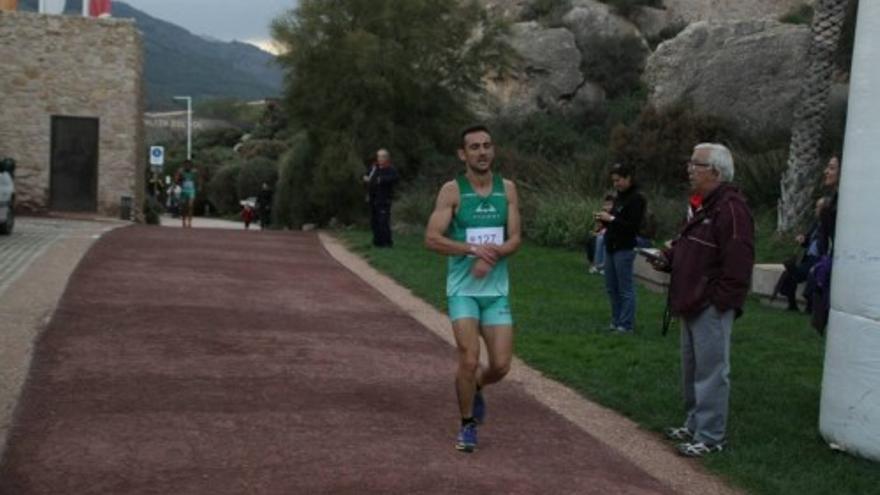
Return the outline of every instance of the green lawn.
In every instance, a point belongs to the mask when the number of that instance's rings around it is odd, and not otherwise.
[[[511,302],[517,329],[517,355],[532,366],[595,401],[616,410],[652,431],[660,432],[664,426],[679,425],[683,419],[679,385],[678,331],[675,326],[665,338],[659,333],[664,297],[639,288],[637,320],[635,337],[607,334],[609,311],[601,277],[587,274],[583,253],[525,245],[511,260]],[[707,468],[753,494],[857,494],[880,493],[880,465],[830,451],[817,433],[824,342],[809,325],[807,316],[764,307],[750,300],[745,315],[735,323],[732,348],[732,393],[728,451],[704,460]],[[434,306],[445,311],[445,258],[423,249],[421,235],[396,235],[394,249],[372,249],[368,232],[354,230],[337,233],[354,250]]]

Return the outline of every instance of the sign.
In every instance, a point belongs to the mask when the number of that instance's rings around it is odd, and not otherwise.
[[[154,167],[160,167],[164,165],[164,147],[160,146],[150,146],[150,165]]]

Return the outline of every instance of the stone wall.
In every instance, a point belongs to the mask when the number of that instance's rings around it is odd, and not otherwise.
[[[97,213],[110,216],[118,215],[121,196],[133,196],[137,207],[143,202],[145,155],[143,148],[143,55],[140,35],[132,21],[0,11],[0,127],[0,156],[11,156],[18,161],[16,180],[18,208],[34,211],[46,211],[50,204],[51,121],[53,116],[86,117],[99,119]]]

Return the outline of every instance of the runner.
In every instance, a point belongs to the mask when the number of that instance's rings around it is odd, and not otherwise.
[[[518,249],[521,239],[517,192],[514,183],[491,171],[495,149],[489,130],[483,126],[472,126],[463,131],[458,156],[466,165],[465,172],[442,186],[427,227],[425,241],[427,248],[448,256],[447,293],[449,312],[459,353],[459,362],[456,377],[456,388],[461,416],[461,427],[455,447],[460,451],[473,452],[477,444],[477,425],[483,423],[486,413],[486,406],[481,390],[487,385],[500,381],[509,370],[513,349],[513,322],[508,300],[509,285],[506,259]],[[481,366],[479,360],[481,335],[486,344],[489,361],[488,368]]]
[[[193,203],[197,193],[198,177],[198,170],[194,168],[191,160],[185,160],[183,164],[183,168],[178,174],[178,182],[181,186],[180,201],[180,213],[182,221],[182,226],[192,228]]]

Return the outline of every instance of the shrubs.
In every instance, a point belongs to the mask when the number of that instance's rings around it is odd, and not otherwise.
[[[520,120],[498,121],[495,126],[499,141],[515,148],[522,153],[539,156],[548,161],[557,161],[570,160],[579,149],[584,141],[583,137],[578,133],[574,124],[564,117],[558,114],[536,113]]]
[[[289,228],[300,228],[311,216],[313,212],[310,207],[311,190],[304,185],[311,183],[311,174],[313,167],[313,152],[314,148],[307,132],[303,131],[299,133],[292,138],[288,152],[283,155],[279,162],[279,177],[275,189],[273,211],[274,222],[279,225]]]
[[[394,202],[392,216],[394,223],[417,226],[425,226],[429,217],[433,210],[436,197],[441,185],[441,181],[417,180],[403,187],[398,194],[398,199]]]
[[[221,167],[207,185],[207,195],[208,199],[219,212],[231,212],[238,211],[239,207],[239,198],[237,188],[238,177],[241,171],[241,164],[237,162],[232,162]]]
[[[632,93],[641,86],[640,78],[649,52],[640,38],[636,36],[630,36],[610,38],[599,36],[594,36],[582,44],[590,48],[583,50],[582,70],[588,79],[597,83],[604,89],[609,97],[613,98]]]
[[[277,161],[263,157],[258,157],[247,161],[242,165],[236,181],[237,200],[257,196],[261,189],[262,184],[267,183],[271,188],[275,185],[278,179],[278,166]],[[238,209],[238,202],[236,201],[236,212]]]
[[[288,146],[286,142],[278,140],[268,139],[251,139],[241,144],[237,151],[240,156],[244,159],[251,159],[257,157],[263,157],[273,160],[277,160],[287,150]]]
[[[686,181],[686,171],[684,164],[694,145],[700,142],[724,142],[730,140],[731,135],[717,118],[696,114],[688,109],[676,108],[662,112],[648,105],[631,126],[617,126],[612,132],[611,143],[611,151],[615,160],[626,163],[636,168],[638,176],[642,182],[679,188]]]
[[[593,222],[593,212],[598,210],[600,205],[598,200],[571,193],[551,193],[546,192],[538,194],[523,194],[523,217],[524,233],[526,237],[544,246],[576,248],[584,246],[588,238]]]
[[[760,153],[750,153],[733,150],[735,165],[735,181],[740,187],[746,196],[751,207],[762,209],[775,208],[780,196],[780,180],[787,166],[788,149],[775,149]]]

